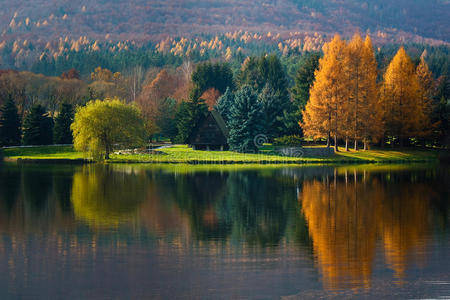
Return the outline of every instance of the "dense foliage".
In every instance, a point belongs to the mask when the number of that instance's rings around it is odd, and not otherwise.
[[[70,127],[73,122],[74,116],[74,112],[72,104],[63,103],[61,107],[58,115],[55,119],[54,132],[53,136],[55,144],[73,144],[73,139],[72,132]]]
[[[258,100],[257,92],[250,85],[244,85],[236,94],[234,103],[231,109],[230,120],[228,124],[230,129],[228,142],[231,149],[240,152],[250,152],[258,150],[258,144],[254,141],[258,136],[264,134],[264,121],[262,104]]]
[[[16,106],[13,99],[9,96],[5,103],[0,109],[0,145],[5,146],[20,145],[21,139],[21,120]]]
[[[29,113],[26,117],[23,124],[23,145],[47,145],[52,144],[53,140],[53,120],[46,111],[44,107],[38,104],[31,108]]]
[[[104,101],[98,100],[88,102],[86,106],[77,108],[73,124],[71,126],[74,138],[74,146],[77,150],[90,153],[95,158],[103,158],[108,159],[115,146],[127,147],[128,146],[139,146],[145,144],[145,131],[144,122],[137,107],[133,105],[126,104],[117,99],[105,99]]]

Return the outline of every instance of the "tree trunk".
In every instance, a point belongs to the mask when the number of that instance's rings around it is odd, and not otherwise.
[[[358,142],[355,138],[354,145],[354,150],[357,151],[358,149]]]
[[[339,152],[337,141],[337,136],[335,133],[334,138],[334,148],[335,152]]]
[[[330,141],[331,137],[330,139],[330,133],[328,133],[327,140],[327,148],[329,148],[331,143]]]
[[[366,144],[368,144],[366,139],[364,139],[364,149],[365,151],[368,150],[368,145]]]
[[[108,144],[105,148],[105,158],[106,160],[110,158],[110,147]]]
[[[348,140],[348,139],[346,136],[345,143],[345,151],[348,152],[349,150],[348,143],[349,145]]]

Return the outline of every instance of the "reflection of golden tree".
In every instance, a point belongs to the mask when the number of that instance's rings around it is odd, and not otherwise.
[[[430,228],[429,209],[429,202],[432,192],[427,185],[396,182],[392,186],[389,182],[383,182],[377,177],[364,172],[367,176],[357,177],[356,172],[350,176],[346,170],[342,175],[330,181],[317,181],[305,182],[299,198],[302,202],[302,208],[309,227],[309,232],[313,241],[314,251],[327,288],[333,289],[344,287],[368,287],[370,283],[370,278],[377,237],[381,237],[383,241],[387,265],[395,271],[395,278],[400,279],[404,277],[407,266],[413,261],[420,263],[424,261],[425,243]]]
[[[427,186],[417,184],[413,186],[409,184],[399,189],[398,187],[391,193],[382,192],[377,199],[380,204],[380,214],[379,227],[384,243],[387,263],[395,272],[395,277],[400,280],[404,277],[406,268],[411,257],[414,257],[414,261],[421,263],[425,260],[425,239],[429,231],[430,223],[428,212],[429,200],[432,193]]]
[[[363,188],[362,184],[344,184],[340,181],[336,184],[313,181],[304,183],[300,196],[305,216],[309,226],[309,231],[313,241],[314,250],[317,256],[318,263],[323,275],[325,287],[333,289],[341,287],[346,283],[356,288],[369,286],[375,247],[376,238],[375,234],[376,226],[372,203],[364,199]]]

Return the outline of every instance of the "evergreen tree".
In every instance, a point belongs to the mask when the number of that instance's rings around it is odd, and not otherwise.
[[[39,105],[34,105],[31,109],[29,113],[24,120],[23,129],[24,136],[23,137],[23,143],[26,145],[47,145],[52,143],[53,137],[53,118],[49,117],[43,106]]]
[[[278,136],[283,129],[283,125],[282,119],[284,115],[283,114],[288,108],[289,103],[285,102],[282,96],[277,92],[268,84],[267,84],[261,92],[258,97],[258,99],[262,106],[263,116],[264,120],[265,132],[270,140]]]
[[[255,89],[257,93],[261,93],[267,85],[270,86],[277,98],[276,102],[280,105],[280,110],[277,109],[276,118],[273,122],[277,125],[271,130],[273,136],[277,136],[281,134],[298,133],[298,121],[293,114],[296,109],[292,104],[289,97],[288,87],[288,83],[284,69],[279,58],[275,55],[271,55],[267,56],[262,56],[258,58],[249,58],[244,62],[243,69],[239,75],[239,81],[241,85],[250,85]]]
[[[320,53],[317,52],[307,53],[303,63],[299,67],[295,79],[295,85],[292,89],[292,95],[294,103],[299,109],[300,113],[304,109],[309,99],[310,95],[310,89],[314,81],[315,77],[315,72],[319,66]]]
[[[224,94],[219,98],[215,107],[215,108],[221,115],[227,124],[230,120],[231,108],[234,102],[234,95],[230,88],[227,88]]]
[[[19,145],[21,140],[21,123],[17,108],[11,96],[9,96],[7,100],[4,104],[0,111],[0,145],[6,146]]]
[[[234,88],[233,75],[232,71],[229,65],[220,63],[214,64],[208,63],[198,64],[192,75],[192,81],[199,90],[201,94],[210,88],[216,88],[222,95],[229,86],[232,90]]]
[[[310,98],[310,89],[314,82],[315,76],[315,72],[319,66],[320,53],[316,52],[308,53],[299,67],[295,79],[295,85],[292,89],[291,92],[293,100],[291,111],[284,112],[282,120],[287,134],[299,134],[303,135],[302,129],[299,125],[299,120],[302,121],[302,112]]]
[[[262,105],[258,100],[257,94],[251,86],[245,85],[237,92],[234,104],[231,109],[231,116],[229,124],[229,137],[228,142],[232,150],[240,152],[247,152],[256,151],[258,146],[255,141],[255,138],[259,135],[264,133],[264,117],[262,109]]]
[[[74,118],[74,112],[72,104],[63,103],[59,113],[55,120],[54,131],[54,144],[73,144],[73,139],[72,132],[70,127],[73,122]]]
[[[176,114],[176,119],[178,134],[175,140],[180,143],[185,143],[192,131],[198,123],[208,110],[207,106],[204,101],[200,97],[201,93],[199,88],[196,87],[191,91],[190,100],[185,102],[181,103],[178,110]]]
[[[450,80],[447,76],[443,75],[437,79],[435,90],[433,97],[434,105],[433,118],[433,122],[438,124],[436,131],[436,139],[439,144],[450,148]]]
[[[175,99],[170,98],[166,98],[159,104],[158,108],[158,112],[156,120],[156,125],[160,128],[160,132],[164,137],[169,138],[173,143],[178,132],[177,127],[175,116],[177,111],[177,104]]]

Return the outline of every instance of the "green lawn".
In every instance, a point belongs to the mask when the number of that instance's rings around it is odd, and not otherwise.
[[[76,152],[71,146],[41,146],[39,147],[23,147],[11,148],[3,149],[4,156],[10,159],[66,159],[84,159],[84,154],[80,152]]]
[[[391,150],[387,149],[379,150],[340,152],[330,157],[306,157],[294,158],[281,156],[272,151],[270,146],[265,147],[263,154],[246,154],[227,151],[207,151],[193,150],[185,145],[177,145],[172,147],[158,150],[158,154],[112,154],[111,159],[107,162],[130,163],[140,163],[144,162],[149,163],[244,163],[248,164],[255,163],[341,163],[352,162],[356,163],[373,162],[412,162],[437,160],[437,152],[430,150]],[[83,153],[77,152],[70,146],[47,146],[45,147],[15,148],[4,149],[4,156],[12,160],[17,159],[84,159]]]

